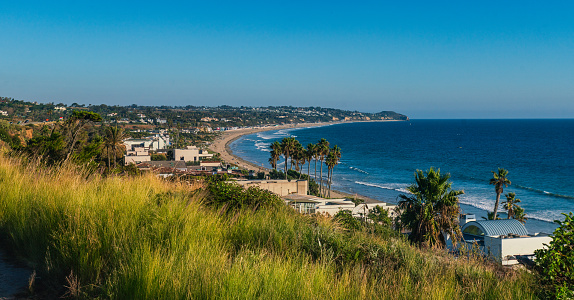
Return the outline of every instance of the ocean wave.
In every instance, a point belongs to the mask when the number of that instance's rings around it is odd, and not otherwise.
[[[266,152],[270,152],[270,143],[265,142],[261,141],[259,141],[255,143],[255,146],[258,150]]]
[[[567,199],[574,199],[574,196],[564,195],[547,191],[543,190],[535,189],[535,188],[518,185],[513,185],[516,187],[520,189],[526,190],[534,192],[541,194],[547,195],[553,197]]]
[[[369,173],[365,171],[355,167],[350,166],[352,167],[349,167],[349,169],[362,173],[369,175]]]
[[[367,182],[355,181],[356,184],[373,187],[389,190],[392,190],[397,191],[403,193],[411,193],[405,188],[408,187],[408,184],[392,183],[384,185],[372,183]]]
[[[461,204],[468,205],[482,210],[486,212],[491,212],[493,209],[495,201],[488,198],[464,195],[459,198]],[[539,211],[530,211],[526,210],[526,217],[529,219],[534,219],[551,223],[555,220],[559,219],[563,219],[562,215],[558,212],[549,210]],[[499,209],[500,213],[505,213],[505,209]]]

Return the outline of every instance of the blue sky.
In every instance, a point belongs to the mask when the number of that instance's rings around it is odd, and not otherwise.
[[[392,109],[415,118],[574,118],[574,2],[543,3],[539,1],[416,1],[368,2],[252,1],[245,3],[238,1],[190,1],[162,4],[156,1],[1,1],[0,6],[0,95],[30,101],[99,104],[264,106],[270,105],[319,106],[373,112]]]

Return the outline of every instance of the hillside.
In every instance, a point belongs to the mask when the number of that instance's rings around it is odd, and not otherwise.
[[[232,186],[202,182],[165,181],[150,175],[138,177],[103,177],[72,166],[53,169],[0,156],[0,245],[38,272],[37,289],[45,292],[31,295],[36,298],[67,296],[87,298],[136,299],[206,299],[221,298],[248,299],[253,298],[276,299],[461,299],[479,298],[500,299],[530,299],[536,297],[533,277],[526,272],[506,270],[471,256],[454,258],[440,250],[420,250],[389,229],[370,229],[348,230],[328,217],[298,215],[271,194],[257,190],[245,191]]]

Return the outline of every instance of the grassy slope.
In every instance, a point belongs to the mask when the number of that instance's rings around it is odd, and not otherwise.
[[[421,251],[399,238],[375,236],[366,232],[347,233],[327,218],[311,218],[299,215],[286,208],[270,211],[242,211],[229,216],[201,204],[202,193],[194,193],[199,187],[169,183],[150,176],[135,178],[109,178],[87,177],[81,172],[66,167],[58,171],[22,166],[17,162],[0,156],[0,238],[54,286],[68,286],[67,290],[58,291],[88,297],[115,298],[119,299],[260,298],[350,299],[355,298],[415,299],[504,298],[527,299],[535,297],[533,277],[525,273],[505,272],[477,260],[451,258],[440,251]]]

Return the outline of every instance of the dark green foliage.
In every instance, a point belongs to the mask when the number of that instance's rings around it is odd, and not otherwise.
[[[258,172],[257,175],[257,179],[261,180],[265,179],[265,172]]]
[[[227,212],[238,211],[244,209],[258,210],[259,209],[265,208],[269,209],[278,207],[283,204],[283,200],[275,194],[266,190],[261,189],[258,187],[251,187],[245,189],[237,184],[220,181],[211,183],[210,183],[208,187],[210,194],[205,201],[206,205],[219,207],[222,211]]]
[[[54,132],[48,136],[41,136],[35,137],[29,140],[26,146],[22,148],[22,151],[27,154],[33,156],[38,157],[44,162],[50,165],[61,161],[65,158],[66,152],[66,144],[63,136],[58,132]]]
[[[91,162],[100,157],[102,150],[102,145],[104,144],[104,140],[98,135],[97,135],[86,144],[78,153],[74,155],[74,159],[77,163],[84,164]]]
[[[384,209],[381,207],[377,205],[377,206],[373,207],[368,215],[368,218],[374,222],[374,223],[389,227],[392,225],[392,219],[390,218],[388,210]]]
[[[166,155],[162,153],[152,153],[150,154],[151,158],[151,161],[166,161],[168,160]],[[187,166],[187,163],[186,164]]]
[[[511,184],[511,181],[507,178],[509,171],[499,167],[497,172],[491,171],[493,174],[493,179],[492,177],[488,183],[495,186],[496,198],[494,210],[492,219],[498,219],[498,211],[500,200],[500,196],[503,192],[503,188]]]
[[[535,252],[537,258],[536,262],[542,282],[548,288],[551,298],[562,299],[574,299],[574,215],[571,211],[569,214],[562,214],[566,217],[564,221],[554,221],[560,226],[553,232],[553,238],[547,249],[540,249]]]
[[[348,210],[340,210],[334,217],[334,221],[338,222],[340,224],[345,228],[349,230],[359,230],[361,227],[361,222],[356,218],[352,216],[352,212]]]
[[[412,195],[400,195],[399,207],[402,211],[400,218],[400,225],[404,228],[411,230],[409,237],[414,242],[420,245],[427,246],[440,246],[444,245],[443,232],[451,235],[454,241],[461,234],[458,222],[459,207],[458,196],[464,193],[463,191],[452,190],[449,180],[451,174],[441,175],[439,169],[435,170],[431,167],[426,173],[418,169],[415,174],[415,184],[410,185],[407,189]]]

